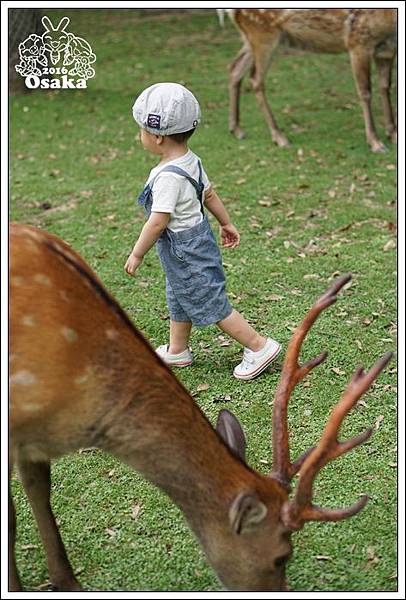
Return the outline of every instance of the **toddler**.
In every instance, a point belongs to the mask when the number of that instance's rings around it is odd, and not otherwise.
[[[169,343],[158,347],[156,351],[166,364],[175,367],[185,367],[192,364],[193,356],[188,345],[192,326],[216,325],[224,332],[244,346],[243,360],[234,368],[234,377],[244,380],[252,379],[264,371],[280,352],[281,345],[271,338],[264,337],[252,328],[241,314],[232,308],[227,297],[221,255],[207,217],[206,209],[219,221],[221,242],[226,249],[239,246],[240,237],[223,204],[211,185],[200,160],[188,147],[188,141],[200,121],[200,107],[194,95],[183,86],[175,83],[158,83],[144,90],[133,105],[133,117],[141,129],[140,137],[143,147],[160,158],[160,162],[151,172],[138,201],[145,209],[147,220],[125,266],[125,271],[133,276],[151,247],[156,244],[162,267],[166,275],[166,295],[170,316]]]

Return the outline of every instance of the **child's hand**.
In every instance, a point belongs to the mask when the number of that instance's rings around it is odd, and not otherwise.
[[[220,226],[220,233],[223,246],[227,248],[234,248],[238,246],[240,242],[240,235],[238,231],[234,225],[230,223],[231,224]]]
[[[136,256],[131,253],[126,262],[125,267],[124,267],[127,274],[131,276],[134,276],[135,272],[141,264],[144,258]]]

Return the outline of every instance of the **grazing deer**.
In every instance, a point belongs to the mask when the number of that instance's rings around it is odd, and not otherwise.
[[[326,358],[326,352],[300,366],[298,359],[303,340],[319,314],[336,300],[336,294],[351,277],[343,276],[316,302],[294,334],[287,351],[280,382],[275,395],[273,423],[273,470],[267,477],[255,471],[245,463],[245,436],[237,420],[227,409],[220,412],[215,431],[187,391],[160,359],[80,256],[57,237],[32,227],[14,224],[10,231],[10,470],[16,465],[36,519],[46,552],[51,582],[59,590],[81,590],[68,559],[50,505],[50,460],[86,446],[95,446],[114,455],[137,470],[167,493],[181,509],[200,542],[220,580],[229,590],[286,590],[285,566],[292,553],[291,533],[303,527],[305,521],[337,521],[355,514],[365,506],[366,496],[347,509],[324,509],[312,504],[313,481],[325,464],[368,439],[371,429],[347,441],[337,442],[338,430],[345,416],[390,360],[390,354],[384,355],[368,373],[358,369],[331,415],[318,445],[291,463],[288,440],[287,405],[294,388],[307,373]],[[16,523],[13,503],[10,497],[10,589],[21,590],[14,554]],[[290,481],[300,471],[300,475],[293,498],[289,501]]]
[[[322,53],[339,53],[348,52],[365,122],[366,139],[373,152],[381,152],[385,150],[385,146],[378,138],[371,110],[371,61],[374,60],[377,69],[387,137],[396,144],[397,134],[390,97],[392,67],[396,52],[396,31],[397,9],[231,9],[227,11],[242,35],[244,44],[230,68],[230,112],[229,129],[239,138],[244,138],[244,133],[239,124],[239,103],[241,83],[245,74],[251,69],[251,82],[259,105],[270,129],[273,141],[279,146],[285,146],[289,144],[288,140],[278,127],[270,106],[265,96],[264,81],[274,51],[280,42],[285,40],[296,46]],[[222,23],[225,11],[219,11]]]

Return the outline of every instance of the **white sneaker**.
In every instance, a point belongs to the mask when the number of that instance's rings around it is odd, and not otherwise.
[[[177,354],[173,354],[168,352],[168,344],[158,346],[155,351],[168,366],[179,367],[186,367],[192,364],[193,360],[193,356],[189,348],[182,352]]]
[[[254,378],[261,374],[279,354],[282,348],[280,344],[271,338],[268,338],[264,348],[259,351],[254,352],[247,348],[244,349],[243,358],[242,362],[235,367],[233,375],[238,379],[245,380],[249,380]]]

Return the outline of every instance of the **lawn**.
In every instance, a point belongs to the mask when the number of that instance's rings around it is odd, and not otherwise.
[[[141,149],[130,110],[137,94],[156,81],[175,81],[186,84],[200,100],[204,121],[190,142],[242,235],[240,248],[222,252],[231,302],[263,333],[271,335],[287,346],[292,331],[315,300],[338,274],[353,273],[352,283],[313,328],[303,348],[304,361],[326,349],[330,356],[292,396],[289,414],[292,453],[296,456],[319,439],[324,423],[355,368],[361,363],[369,368],[383,352],[396,350],[396,151],[392,146],[386,154],[372,154],[365,144],[363,122],[346,55],[330,56],[280,49],[267,79],[268,93],[281,126],[293,143],[288,149],[275,147],[247,83],[242,96],[242,124],[249,135],[239,142],[228,134],[227,67],[242,43],[230,22],[221,31],[214,13],[205,10],[189,14],[151,15],[132,10],[48,10],[50,17],[70,16],[72,30],[90,42],[97,57],[96,74],[85,90],[40,91],[10,98],[10,219],[39,226],[62,237],[81,253],[153,345],[166,343],[168,328],[163,276],[155,252],[151,250],[134,280],[125,275],[123,266],[145,218],[134,201],[155,161]],[[86,451],[58,460],[53,465],[53,504],[71,561],[84,587],[89,590],[218,590],[222,589],[177,508],[163,494],[136,473],[100,451]],[[295,551],[288,568],[288,581],[294,591],[392,591],[397,589],[396,363],[394,359],[346,420],[340,435],[352,437],[372,425],[375,431],[370,441],[326,467],[316,481],[315,503],[338,508],[355,502],[362,492],[370,495],[368,506],[355,518],[333,524],[310,524],[293,536]],[[280,364],[252,383],[239,382],[231,376],[242,350],[211,327],[195,330],[191,339],[196,361],[192,368],[175,372],[213,423],[222,406],[231,409],[240,419],[248,436],[248,464],[266,474],[271,468],[271,410]],[[45,589],[48,577],[43,551],[20,483],[12,480],[18,518],[17,559],[26,590]],[[375,84],[374,109],[380,135],[384,136],[378,91]]]

